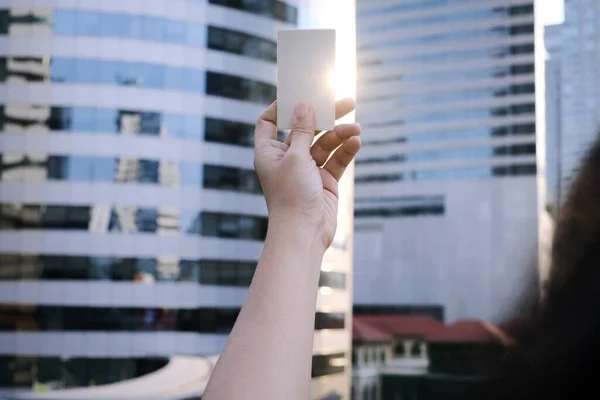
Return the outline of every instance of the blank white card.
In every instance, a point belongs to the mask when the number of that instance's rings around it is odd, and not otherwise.
[[[331,84],[331,79],[335,68],[336,40],[335,29],[317,29],[315,30],[283,30],[278,32],[277,60],[278,68],[277,95],[277,124],[280,129],[292,129],[294,106],[301,101],[309,102],[314,107],[316,114],[316,130],[332,130],[335,126],[335,91]]]

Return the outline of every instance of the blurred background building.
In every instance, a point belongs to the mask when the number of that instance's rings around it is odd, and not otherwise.
[[[253,121],[276,96],[276,31],[300,27],[337,27],[339,59],[353,75],[355,46],[354,1],[341,1],[301,0],[278,1],[174,0],[83,1],[61,0],[7,0],[0,2],[0,296],[0,387],[5,393],[30,389],[40,383],[46,387],[102,385],[119,382],[160,370],[174,377],[188,359],[168,362],[174,356],[213,356],[219,353],[236,318],[259,257],[266,228],[266,209],[253,168]],[[315,398],[349,398],[351,327],[352,173],[343,182],[338,236],[324,259],[316,319],[313,370]],[[152,382],[141,385],[158,397],[164,391],[177,398],[163,378],[153,389]]]
[[[441,309],[450,323],[464,317],[501,322],[525,291],[536,287],[538,275],[538,218],[545,200],[544,60],[543,29],[536,19],[533,0],[482,0],[422,1],[358,0],[357,5],[358,78],[357,117],[364,129],[363,148],[357,159],[355,213],[355,307],[375,312],[401,306],[410,311],[431,313]]]
[[[596,138],[600,122],[600,73],[599,69],[600,61],[600,3],[595,0],[565,0],[565,17],[564,24],[560,27],[554,28],[558,31],[560,50],[559,54],[560,62],[560,99],[561,103],[560,118],[560,178],[563,191],[568,190],[570,180],[578,169],[580,161],[590,143]]]
[[[563,193],[562,180],[560,179],[562,167],[560,150],[562,141],[561,122],[562,114],[561,63],[562,35],[562,24],[545,26],[546,70],[546,153],[547,166],[546,170],[547,184],[547,204],[553,208],[560,203],[560,199]]]

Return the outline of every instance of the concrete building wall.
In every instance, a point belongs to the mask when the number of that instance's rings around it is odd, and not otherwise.
[[[364,149],[357,160],[356,189],[355,305],[443,305],[448,322],[463,318],[480,318],[499,322],[511,311],[530,281],[537,279],[538,241],[538,217],[545,194],[544,66],[543,31],[536,19],[534,1],[479,1],[457,0],[445,2],[377,1],[358,1],[358,119],[364,127]]]

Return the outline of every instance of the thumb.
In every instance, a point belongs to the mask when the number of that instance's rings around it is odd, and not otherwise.
[[[295,106],[293,125],[290,135],[290,150],[293,151],[309,153],[314,139],[316,121],[315,120],[315,112],[313,107],[307,102],[300,102]]]

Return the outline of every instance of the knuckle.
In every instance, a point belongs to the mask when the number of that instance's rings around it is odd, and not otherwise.
[[[293,126],[292,131],[294,133],[306,134],[310,134],[312,137],[314,134],[314,128],[310,126],[310,125],[303,122],[298,122]]]

